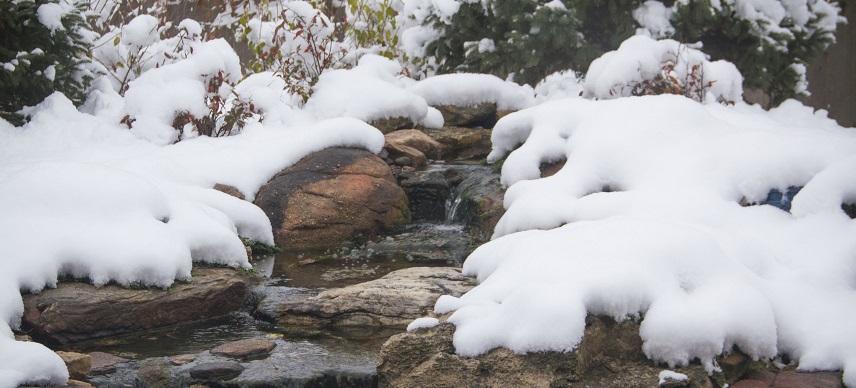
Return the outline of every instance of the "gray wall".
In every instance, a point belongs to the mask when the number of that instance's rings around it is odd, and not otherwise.
[[[837,42],[818,56],[808,69],[807,75],[811,97],[801,99],[808,104],[819,109],[828,109],[830,117],[837,120],[841,125],[849,127],[856,127],[856,0],[839,0],[839,4],[843,10],[842,14],[848,19],[848,24],[840,25],[836,33]]]

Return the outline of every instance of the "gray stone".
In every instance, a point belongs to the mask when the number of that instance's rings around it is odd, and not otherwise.
[[[51,344],[65,344],[129,333],[225,315],[240,308],[245,299],[249,295],[251,279],[232,269],[224,268],[193,268],[193,281],[188,283],[176,283],[167,290],[157,289],[131,289],[110,285],[98,288],[86,283],[60,283],[57,288],[45,290],[38,294],[24,295],[24,305],[23,326],[38,340]]]
[[[245,367],[238,363],[234,362],[210,362],[196,365],[191,368],[189,372],[192,378],[201,380],[226,381],[231,380],[239,376],[244,371]]]
[[[284,300],[275,309],[276,318],[279,322],[290,325],[346,325],[404,326],[416,318],[431,314],[436,300],[442,295],[460,296],[475,285],[473,279],[462,275],[459,268],[427,267],[417,267],[392,272],[379,279],[343,288],[326,290],[315,296],[299,300]]]

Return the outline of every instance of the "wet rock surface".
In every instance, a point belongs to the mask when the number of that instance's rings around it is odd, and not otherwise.
[[[472,127],[492,128],[498,119],[497,108],[496,104],[492,103],[484,103],[480,104],[466,106],[448,105],[444,105],[434,106],[439,110],[443,117],[445,126]]]
[[[62,283],[56,288],[24,296],[25,312],[23,316],[23,326],[33,337],[41,342],[52,344],[65,344],[129,333],[225,315],[238,309],[250,292],[251,279],[229,268],[195,268],[192,273],[194,279],[188,283],[175,283],[169,290],[153,289],[134,290],[111,285],[98,288],[86,283]]]
[[[189,369],[189,374],[193,379],[204,380],[211,380],[220,381],[231,380],[238,376],[244,371],[245,367],[237,362],[220,361],[222,362],[211,362],[194,365],[193,367]]]
[[[103,352],[93,352],[89,354],[91,361],[91,366],[90,375],[98,375],[111,373],[116,371],[118,365],[130,361],[127,359]]]
[[[407,195],[414,220],[421,221],[445,221],[446,213],[446,203],[449,201],[451,193],[451,186],[443,174],[437,171],[421,172],[403,173],[399,174],[399,183]]]
[[[429,329],[422,329],[391,337],[382,347],[378,365],[380,386],[402,387],[520,386],[535,387],[576,386],[609,387],[657,387],[660,369],[645,358],[641,351],[642,342],[638,332],[638,325],[630,321],[617,323],[608,318],[589,317],[584,338],[578,349],[570,353],[543,352],[518,355],[506,349],[495,349],[484,355],[472,358],[463,358],[455,354],[452,340],[455,326],[445,323]],[[712,387],[705,371],[699,365],[676,370],[691,377],[688,387]]]
[[[379,279],[342,288],[324,291],[315,296],[300,300],[282,301],[275,309],[275,317],[278,322],[289,325],[322,326],[339,325],[404,326],[414,319],[430,314],[439,295],[460,296],[475,285],[473,279],[462,275],[459,268],[427,267],[416,267],[393,272]]]
[[[227,343],[219,346],[211,350],[211,353],[217,355],[240,359],[253,358],[260,358],[269,355],[272,350],[276,347],[276,343],[268,340],[252,339],[247,339]]]
[[[92,360],[89,355],[73,352],[58,351],[57,353],[66,365],[71,379],[80,380],[85,380],[90,373],[92,366]]]
[[[292,248],[334,246],[361,236],[370,236],[389,232],[408,223],[411,217],[405,193],[397,184],[388,165],[380,158],[364,150],[341,148],[330,148],[307,156],[296,164],[278,173],[259,190],[254,203],[264,210],[270,219],[274,229],[275,239],[278,245],[287,245]]]

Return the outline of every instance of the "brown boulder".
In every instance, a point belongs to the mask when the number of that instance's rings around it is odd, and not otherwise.
[[[840,388],[844,387],[842,379],[842,372],[810,372],[782,371],[777,374],[772,386],[774,388],[798,388],[802,387],[825,388]]]
[[[407,224],[411,217],[405,193],[397,184],[388,165],[380,158],[364,150],[341,148],[331,148],[309,155],[294,165],[276,174],[257,194],[255,202],[269,217],[273,226],[276,243],[291,248],[324,247],[333,246],[362,235],[366,237],[388,232]]]
[[[129,333],[225,315],[239,308],[250,293],[250,279],[234,270],[226,268],[193,268],[193,281],[188,283],[175,283],[169,290],[155,289],[131,289],[110,285],[98,288],[86,283],[60,283],[57,288],[45,290],[38,294],[24,295],[25,309],[22,324],[35,339],[52,344],[65,344]]]
[[[65,363],[69,373],[70,378],[76,380],[86,380],[91,370],[92,360],[89,355],[79,353],[71,352],[58,351],[56,352]]]
[[[347,287],[327,290],[315,296],[300,300],[285,300],[280,305],[273,307],[274,314],[279,322],[291,325],[334,325],[351,326],[358,325],[405,326],[414,319],[431,314],[437,299],[442,295],[460,296],[476,285],[473,279],[462,275],[460,268],[426,267],[415,267],[392,272],[379,279]]]
[[[450,160],[455,159],[466,159],[479,158],[488,155],[491,150],[491,129],[457,127],[453,126],[447,126],[440,129],[424,129],[424,133],[431,137],[444,146],[444,151],[442,155],[442,159]]]
[[[452,341],[454,326],[446,323],[427,329],[421,329],[391,337],[382,347],[378,363],[379,386],[398,387],[425,387],[501,386],[540,387],[572,386],[611,387],[657,387],[661,369],[645,358],[641,350],[642,341],[638,333],[639,325],[631,321],[618,323],[609,318],[589,316],[586,321],[587,325],[584,338],[578,349],[572,352],[540,352],[524,354],[516,354],[507,349],[499,348],[474,358],[464,358],[456,355]],[[711,383],[701,366],[694,366],[675,370],[691,377],[687,387],[710,387]]]
[[[404,117],[393,117],[387,118],[373,120],[369,124],[373,126],[385,134],[401,129],[406,128],[413,128],[415,125],[411,119]]]
[[[395,158],[402,146],[419,151],[424,156],[434,159],[440,159],[446,147],[423,132],[415,129],[406,129],[392,132],[385,135],[385,146],[390,152],[391,157]]]

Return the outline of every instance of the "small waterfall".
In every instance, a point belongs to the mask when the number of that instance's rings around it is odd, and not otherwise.
[[[445,207],[445,224],[449,225],[455,223],[456,221],[457,212],[462,201],[461,193],[456,189],[451,194],[450,198],[446,200]]]

